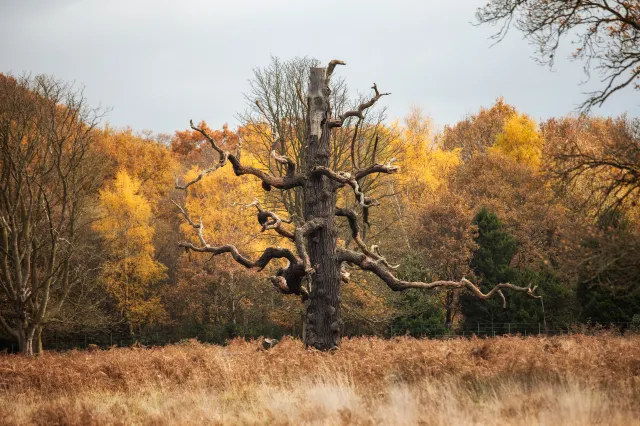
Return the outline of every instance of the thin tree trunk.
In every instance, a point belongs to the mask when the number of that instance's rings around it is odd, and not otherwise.
[[[447,290],[445,298],[445,325],[447,329],[451,329],[453,320],[453,315],[454,301],[455,295],[453,290]]]
[[[35,349],[37,354],[39,355],[43,353],[42,337],[42,333],[43,329],[41,326],[37,327],[35,337],[36,335],[36,345]]]
[[[331,179],[319,175],[308,179],[304,187],[304,215],[306,221],[318,218],[325,218],[326,225],[308,236],[308,249],[311,265],[316,269],[312,279],[310,301],[307,312],[307,325],[305,329],[305,344],[322,350],[338,347],[342,325],[340,314],[341,284],[338,265],[335,259],[337,231],[334,224],[336,196]],[[318,166],[330,167],[330,144],[331,132],[329,126],[329,93],[324,68],[311,68],[309,89],[309,110],[307,122],[307,136],[306,169],[309,171]]]

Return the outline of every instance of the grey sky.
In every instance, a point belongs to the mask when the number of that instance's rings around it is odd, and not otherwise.
[[[383,98],[391,119],[403,117],[412,105],[419,105],[440,126],[460,120],[463,116],[491,103],[499,96],[537,119],[570,113],[584,98],[583,92],[590,87],[577,84],[584,78],[580,64],[559,59],[554,73],[530,60],[533,49],[514,31],[502,43],[490,48],[493,28],[471,26],[475,9],[487,0],[301,1],[286,0],[182,1],[144,0],[0,0],[0,72],[45,73],[84,84],[90,102],[114,108],[109,115],[110,124],[169,133],[187,127],[189,119],[206,120],[213,128],[225,123],[236,124],[235,114],[246,105],[242,93],[247,90],[253,67],[268,65],[271,54],[283,59],[307,55],[326,62],[334,58],[348,62],[336,72],[345,77],[352,91],[367,92],[372,82],[394,95]],[[637,94],[629,90],[614,95],[597,114],[616,115],[626,111],[635,116],[640,112]]]

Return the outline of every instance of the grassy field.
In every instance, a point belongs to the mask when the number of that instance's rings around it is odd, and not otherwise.
[[[640,425],[640,337],[575,336],[555,338],[509,337],[486,339],[425,340],[361,338],[344,341],[340,350],[333,353],[307,352],[299,341],[286,339],[269,351],[260,350],[257,342],[234,341],[224,347],[193,342],[158,348],[121,348],[104,351],[51,353],[32,359],[14,355],[0,355],[0,424],[269,424],[446,425],[498,424],[595,425]]]

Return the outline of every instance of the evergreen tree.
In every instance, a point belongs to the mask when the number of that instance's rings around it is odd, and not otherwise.
[[[481,281],[480,287],[483,291],[501,282],[509,282],[515,275],[514,270],[510,267],[510,263],[518,250],[518,241],[508,233],[503,230],[502,224],[496,214],[489,212],[484,206],[471,222],[478,227],[478,233],[474,240],[478,246],[471,260],[471,267]],[[479,303],[465,293],[460,296],[461,310],[465,318],[463,325],[465,329],[473,330],[477,329],[477,323],[503,323],[509,321],[508,312],[503,307],[503,303],[499,298]]]
[[[478,233],[474,240],[478,246],[470,263],[473,270],[481,281],[481,288],[486,289],[502,282],[509,282],[516,285],[538,286],[538,292],[548,303],[546,317],[539,300],[528,300],[518,295],[505,293],[506,307],[500,299],[479,303],[471,297],[462,293],[460,297],[461,310],[464,317],[463,328],[470,331],[476,331],[480,322],[480,333],[484,334],[514,332],[536,332],[546,323],[561,327],[568,327],[572,321],[574,304],[571,290],[562,285],[553,272],[547,268],[535,270],[529,268],[519,269],[510,266],[512,260],[518,251],[519,245],[518,241],[506,231],[496,214],[490,212],[483,207],[472,222],[478,227]]]
[[[581,309],[580,320],[605,324],[620,322],[631,322],[634,316],[640,314],[640,258],[640,239],[633,229],[630,222],[619,209],[609,209],[600,216],[598,222],[598,232],[582,244],[590,253],[580,265],[578,273],[577,299]]]

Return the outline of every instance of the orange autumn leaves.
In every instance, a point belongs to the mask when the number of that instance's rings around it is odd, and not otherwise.
[[[155,233],[154,224],[158,203],[163,202],[171,188],[172,176],[177,164],[164,145],[134,134],[131,130],[117,131],[107,128],[100,135],[99,146],[111,163],[109,168],[115,175],[112,181],[108,181],[100,192],[98,203],[98,218],[93,227],[102,238],[106,257],[100,272],[100,279],[122,315],[134,328],[144,324],[163,322],[167,319],[167,313],[161,302],[158,291],[166,276],[166,267],[156,259],[153,238]]]

